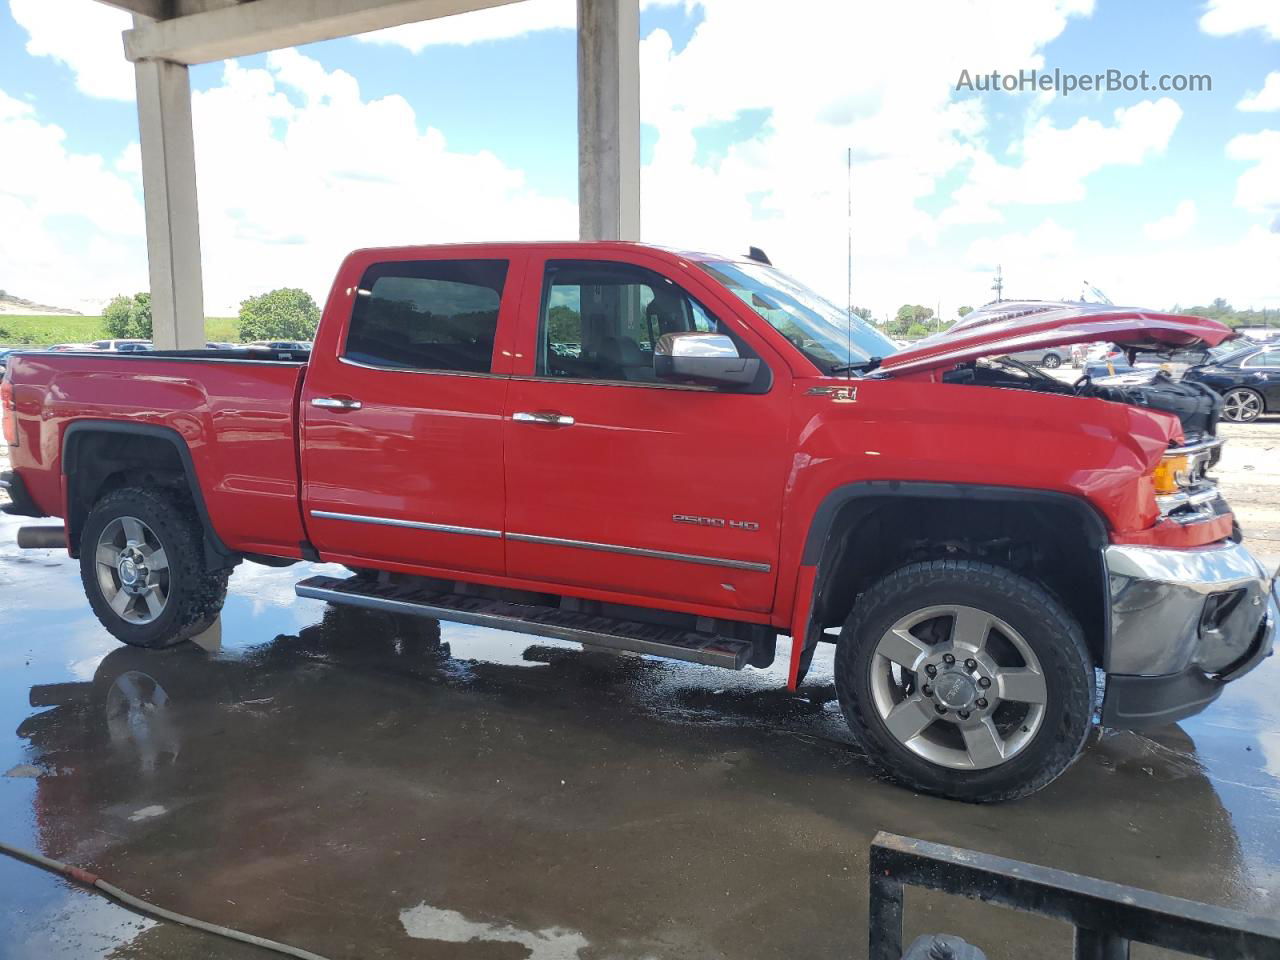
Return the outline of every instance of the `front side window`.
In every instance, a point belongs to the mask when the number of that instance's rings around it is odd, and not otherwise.
[[[705,261],[697,264],[782,334],[824,373],[838,372],[845,364],[865,362],[873,357],[887,357],[898,349],[892,341],[859,317],[851,316],[810,289],[773,267],[753,262]]]
[[[508,265],[506,260],[434,260],[379,263],[367,269],[359,285],[343,356],[353,361],[383,368],[491,373],[498,314]]]
[[[690,331],[721,332],[718,321],[671,280],[649,269],[627,264],[598,261],[550,261],[546,269],[539,345],[538,374],[562,378],[657,383],[653,362],[654,343],[665,333]]]

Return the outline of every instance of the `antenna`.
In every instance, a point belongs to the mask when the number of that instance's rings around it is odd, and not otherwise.
[[[991,288],[996,292],[996,303],[1002,302],[1003,283],[1002,272],[1002,267],[998,264],[996,270],[995,278]]]
[[[852,249],[853,237],[852,208],[852,149],[850,145],[847,149],[847,270],[846,319],[846,334],[847,344],[846,365],[852,365],[852,295],[853,261]],[[847,369],[847,376],[852,379],[852,371]]]

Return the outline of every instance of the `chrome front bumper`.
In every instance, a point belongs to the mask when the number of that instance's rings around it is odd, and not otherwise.
[[[1136,728],[1165,724],[1200,711],[1220,694],[1225,683],[1249,671],[1270,653],[1280,621],[1275,578],[1240,544],[1228,543],[1197,548],[1169,549],[1114,545],[1104,551],[1110,590],[1110,636],[1104,663],[1109,682],[1102,718],[1111,725]]]

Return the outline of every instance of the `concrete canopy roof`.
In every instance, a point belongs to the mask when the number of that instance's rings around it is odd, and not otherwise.
[[[125,56],[132,61],[155,59],[190,65],[255,54],[283,47],[295,46],[503,5],[523,0],[100,0],[138,15],[134,28],[124,33]]]

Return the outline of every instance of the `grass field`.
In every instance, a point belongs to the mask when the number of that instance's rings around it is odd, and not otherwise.
[[[85,343],[107,338],[102,317],[74,316],[40,316],[0,314],[0,346],[25,345],[47,345],[63,343]],[[233,317],[206,318],[206,340],[236,342],[239,338],[238,319]]]

